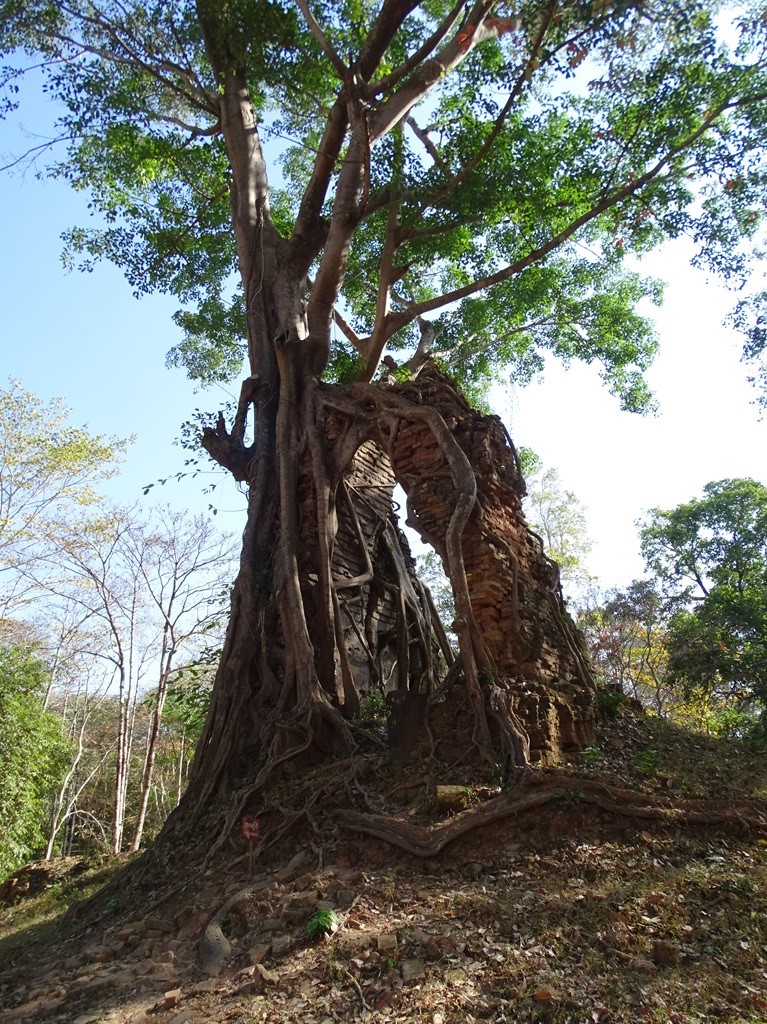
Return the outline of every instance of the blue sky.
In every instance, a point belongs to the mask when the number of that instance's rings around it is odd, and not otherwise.
[[[127,455],[120,477],[109,486],[113,496],[128,503],[141,498],[143,486],[183,470],[186,453],[175,444],[182,422],[198,407],[215,409],[231,397],[221,388],[207,394],[197,393],[181,371],[166,369],[165,354],[180,337],[171,317],[177,304],[159,295],[135,299],[120,272],[105,263],[91,273],[67,272],[62,268],[60,236],[64,230],[87,219],[86,200],[61,182],[36,179],[31,171],[22,176],[6,173],[0,176],[0,216],[4,240],[0,250],[0,274],[3,314],[0,323],[0,376],[18,378],[27,389],[47,400],[60,395],[71,409],[73,423],[88,426],[90,432],[136,438]],[[196,511],[206,510],[213,501],[223,509],[242,509],[243,501],[222,475],[206,475],[196,480],[155,487],[153,498]],[[201,489],[220,479],[225,494],[204,495]],[[0,152],[7,152],[10,130],[0,131]],[[222,525],[239,528],[239,515]]]
[[[533,448],[585,505],[594,545],[591,568],[605,585],[625,584],[641,572],[635,522],[649,507],[671,507],[697,494],[708,481],[730,476],[752,476],[767,483],[767,423],[760,421],[739,355],[740,339],[721,322],[736,298],[689,266],[690,251],[677,244],[648,260],[648,271],[670,282],[664,307],[656,313],[662,351],[649,376],[660,403],[660,416],[643,418],[622,412],[599,380],[596,369],[573,364],[568,370],[551,363],[542,382],[496,392],[497,406],[516,442]],[[128,503],[141,498],[144,485],[183,470],[184,453],[174,443],[182,423],[196,407],[215,410],[230,397],[222,388],[197,394],[182,372],[165,368],[165,354],[179,338],[171,319],[176,304],[157,295],[136,300],[120,274],[105,263],[90,274],[64,273],[60,258],[62,231],[86,220],[86,199],[60,182],[38,180],[29,172],[0,174],[0,216],[3,229],[0,269],[3,314],[0,323],[0,378],[14,377],[42,398],[65,397],[76,425],[86,424],[92,432],[136,437],[119,479],[111,484],[112,496]],[[152,497],[197,512],[213,504],[219,509],[218,524],[233,530],[241,530],[243,499],[221,475],[213,475],[154,488]],[[17,117],[0,127],[0,156],[24,147]],[[203,488],[218,480],[214,494],[203,494]]]

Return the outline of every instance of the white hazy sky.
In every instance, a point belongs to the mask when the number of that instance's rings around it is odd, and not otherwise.
[[[604,586],[623,585],[642,572],[635,522],[649,507],[669,508],[698,494],[707,481],[748,475],[767,483],[767,423],[760,421],[739,355],[740,339],[721,324],[735,297],[690,267],[684,246],[673,246],[649,261],[647,271],[670,282],[664,307],[656,315],[662,344],[660,355],[649,376],[660,403],[660,415],[643,418],[621,412],[592,369],[575,363],[567,370],[552,362],[542,382],[499,394],[499,410],[517,444],[531,446],[579,497],[586,509],[594,546],[590,568]],[[120,273],[105,264],[90,274],[64,273],[60,260],[60,232],[86,220],[86,198],[72,194],[64,184],[7,174],[0,175],[0,296],[0,379],[12,376],[46,400],[62,395],[72,410],[72,421],[98,433],[137,436],[111,494],[126,502],[140,499],[143,485],[183,470],[184,453],[173,445],[181,424],[195,408],[214,409],[228,397],[222,388],[198,395],[180,371],[165,369],[164,355],[178,338],[170,317],[176,305],[160,296],[135,300]],[[234,530],[241,529],[243,500],[228,483],[206,496],[201,489],[221,477],[210,476],[154,489],[157,499],[196,511],[216,505],[219,525]],[[0,125],[0,154],[20,150],[18,123]]]
[[[708,481],[746,475],[767,482],[767,421],[761,420],[741,357],[742,337],[722,324],[737,297],[688,263],[691,252],[685,244],[669,245],[651,261],[650,272],[669,282],[664,305],[654,313],[661,341],[661,351],[648,376],[659,403],[658,415],[642,417],[622,412],[599,379],[596,369],[573,363],[569,369],[551,364],[543,382],[510,392],[501,411],[515,440],[536,450],[545,464],[557,467],[567,487],[576,493],[585,506],[594,545],[590,567],[605,586],[624,584],[642,573],[636,522],[649,508],[670,508],[699,494]]]

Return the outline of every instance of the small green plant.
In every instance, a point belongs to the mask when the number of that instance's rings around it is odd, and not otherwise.
[[[662,764],[662,758],[656,751],[650,750],[646,750],[639,754],[634,760],[634,765],[641,770],[649,772],[655,772],[659,770]]]
[[[747,897],[750,896],[758,890],[758,885],[754,880],[742,875],[736,875],[731,878],[724,878],[721,883],[721,887],[724,891],[733,893],[739,896]]]
[[[387,710],[385,696],[380,690],[373,689],[361,697],[358,720],[360,724],[369,728],[384,728],[387,720]]]
[[[337,930],[340,924],[340,919],[334,910],[327,908],[318,908],[309,918],[306,923],[305,928],[307,934],[310,939],[317,939],[333,933]]]
[[[611,689],[609,690],[600,690],[597,695],[597,704],[600,711],[605,718],[617,718],[627,700],[626,695],[621,691],[617,689]]]
[[[599,765],[603,763],[605,758],[605,754],[600,748],[591,746],[583,749],[581,756],[584,762],[588,765]]]
[[[350,729],[358,736],[363,747],[372,742],[380,741],[386,737],[388,724],[389,713],[385,694],[379,690],[372,690],[361,695],[360,708],[357,716],[349,722]]]

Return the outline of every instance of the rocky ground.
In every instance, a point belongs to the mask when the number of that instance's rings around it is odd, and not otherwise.
[[[354,835],[325,822],[277,845],[252,864],[235,843],[200,873],[195,868],[143,899],[118,890],[100,904],[97,919],[58,921],[54,913],[92,876],[76,874],[77,861],[48,866],[44,893],[35,893],[34,870],[3,887],[6,909],[0,913],[0,1024],[29,1021],[68,1024],[172,1024],[359,1021],[452,1024],[475,1021],[598,1024],[725,1021],[742,1024],[767,1021],[767,840],[752,829],[682,827],[618,816],[578,801],[577,792],[568,799],[466,834],[433,859],[416,858],[381,842]],[[585,779],[598,777],[659,793],[740,798],[744,790],[763,798],[767,766],[762,752],[690,737],[636,716],[607,729],[570,770]],[[414,767],[390,782],[400,797],[401,813],[437,814],[425,793],[432,781]],[[467,800],[492,788],[471,780]]]

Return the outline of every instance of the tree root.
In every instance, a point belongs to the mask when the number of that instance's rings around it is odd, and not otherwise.
[[[232,945],[223,933],[222,924],[225,920],[234,906],[256,890],[259,886],[253,885],[240,890],[232,896],[212,915],[203,931],[198,944],[198,949],[200,964],[202,971],[209,976],[214,977],[218,975],[232,950]]]
[[[535,773],[524,777],[513,790],[434,825],[418,827],[390,817],[363,814],[356,811],[341,811],[337,820],[348,829],[370,835],[420,858],[434,857],[452,842],[471,831],[559,800],[594,805],[614,814],[678,825],[707,825],[727,829],[743,830],[763,836],[767,835],[767,807],[756,801],[744,802],[740,808],[724,807],[712,801],[675,800],[609,786],[589,779]]]

